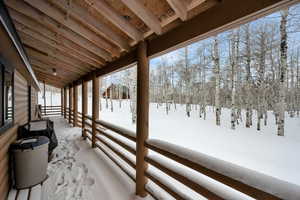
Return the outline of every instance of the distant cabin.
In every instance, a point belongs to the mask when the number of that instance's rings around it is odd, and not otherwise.
[[[102,95],[105,99],[107,93],[107,97],[109,98],[116,99],[130,99],[129,90],[130,89],[126,86],[119,84],[111,84],[102,94]]]

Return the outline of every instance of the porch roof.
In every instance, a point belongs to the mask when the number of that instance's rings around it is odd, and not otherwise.
[[[75,0],[71,1],[67,0],[58,1],[52,0],[6,0],[6,4],[29,58],[31,65],[39,81],[44,81],[48,84],[58,87],[63,87],[74,82],[79,83],[83,80],[90,80],[93,74],[100,76],[130,65],[136,61],[136,46],[138,42],[144,40],[148,40],[148,56],[153,57],[200,39],[213,35],[271,12],[294,3],[299,0],[271,0],[251,1],[229,0],[113,0]],[[53,75],[53,69],[57,70],[57,75]]]

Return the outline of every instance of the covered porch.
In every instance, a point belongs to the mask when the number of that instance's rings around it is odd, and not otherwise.
[[[149,59],[153,58],[196,41],[201,40],[255,19],[295,4],[299,0],[271,0],[251,1],[229,0],[194,0],[182,1],[178,0],[150,1],[127,0],[109,1],[91,1],[15,0],[8,0],[0,4],[3,11],[1,35],[6,35],[5,41],[10,53],[0,46],[1,56],[17,66],[14,70],[16,81],[14,93],[17,98],[11,109],[13,118],[9,128],[0,135],[0,148],[1,152],[0,167],[0,192],[0,200],[6,199],[11,188],[9,157],[9,145],[16,139],[17,127],[36,118],[37,94],[43,86],[45,100],[45,84],[59,88],[61,95],[60,105],[48,105],[44,101],[41,108],[42,116],[53,119],[60,146],[55,150],[53,159],[49,164],[49,178],[42,184],[42,200],[85,199],[125,200],[152,199],[258,199],[263,200],[300,199],[300,186],[259,172],[165,141],[149,138]],[[100,77],[137,65],[136,124],[136,131],[129,130],[119,125],[107,122],[99,113]],[[81,95],[81,109],[78,108],[78,99]],[[89,82],[91,86],[91,101],[89,101]],[[89,102],[91,105],[91,115],[88,114]],[[18,193],[12,199],[19,200]]]

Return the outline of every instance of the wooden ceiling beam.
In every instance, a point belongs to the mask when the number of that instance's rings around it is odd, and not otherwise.
[[[160,35],[162,32],[162,27],[161,27],[159,19],[150,11],[144,6],[140,0],[121,0],[123,3],[124,4],[136,15],[151,29],[157,34]]]
[[[29,34],[36,38],[37,39],[45,38],[41,40],[44,41],[54,41],[50,43],[52,44],[53,43],[61,48],[67,48],[66,52],[73,54],[79,58],[93,65],[92,63],[98,65],[96,66],[105,64],[105,60],[102,58],[88,51],[67,38],[64,37],[60,35],[56,32],[52,31],[28,17],[10,8],[10,12],[14,20],[14,24],[18,27],[22,29],[24,32]]]
[[[69,83],[70,82],[62,78],[55,76],[47,74],[43,72],[41,72],[36,70],[35,72],[38,77],[43,77],[50,80],[56,81],[62,83],[62,85],[65,85]]]
[[[65,86],[62,84],[60,84],[54,81],[50,81],[43,79],[45,78],[37,77],[38,81],[42,83],[45,81],[45,84],[58,88],[62,88]]]
[[[70,82],[73,80],[75,80],[69,77],[67,78],[63,76],[61,76],[63,75],[59,73],[55,76],[52,74],[52,69],[48,70],[46,70],[43,68],[39,66],[32,65],[34,71],[40,72],[41,73],[46,74],[52,77],[55,77],[65,80],[65,82],[63,83]]]
[[[29,23],[37,25],[37,29],[38,28],[44,31],[46,29],[41,27],[45,26],[56,33],[56,37],[62,36],[65,44],[72,44],[67,41],[69,40],[78,45],[83,47],[79,49],[84,49],[90,53],[88,54],[91,58],[93,54],[97,57],[99,56],[108,61],[112,61],[112,57],[110,53],[106,51],[102,48],[97,46],[96,45],[80,35],[67,28],[62,26],[54,20],[46,15],[33,8],[23,1],[19,0],[10,0],[5,3],[11,8],[9,13],[14,12],[14,13],[10,14],[15,18],[19,12],[19,22],[22,21],[22,23]],[[25,16],[29,17],[32,20],[26,20]],[[37,23],[32,23],[31,21],[35,21]],[[35,27],[30,25],[31,29]],[[23,21],[22,19],[23,16]]]
[[[46,69],[47,70],[51,69],[52,67],[53,69],[53,65],[56,66],[58,65],[54,64],[53,64],[43,60],[38,60],[40,59],[31,56],[30,59],[30,63],[33,65],[42,67]],[[73,78],[79,77],[80,75],[80,74],[68,69],[59,67],[59,64],[57,68],[56,68],[58,73],[62,72],[63,73]]]
[[[187,12],[188,12],[199,6],[201,6],[201,12],[203,12],[208,9],[212,7],[217,5],[222,0],[195,0],[197,1],[192,1],[191,4],[187,5]],[[179,14],[178,16],[176,12],[176,14],[172,16],[161,21],[161,26],[164,27],[170,24],[179,18]],[[155,32],[152,30],[147,31],[149,32],[144,33],[144,38],[146,38]]]
[[[92,68],[101,68],[101,66],[97,63],[83,56],[72,49],[67,48],[61,45],[56,43],[56,41],[51,40],[36,32],[31,30],[31,29],[15,21],[16,22],[14,22],[17,29],[21,34],[26,35],[32,38],[32,40],[36,40],[38,43],[39,41],[45,44],[50,46],[50,48],[57,49],[58,54],[60,52],[61,52],[63,56],[65,54],[71,57],[75,60],[79,60],[79,61],[90,65],[94,67]]]
[[[32,39],[30,36],[20,32],[19,34],[24,45],[25,46],[43,53],[54,58],[69,64],[78,70],[84,72],[82,73],[86,73],[92,70],[93,68],[85,66],[79,62],[78,62],[74,59],[69,57],[65,54],[54,49],[44,43],[43,42]]]
[[[107,25],[98,20],[88,12],[88,10],[75,3],[73,0],[70,6],[68,0],[59,0],[61,1],[53,0],[48,0],[52,3],[64,10],[68,12],[68,14],[72,16],[82,23],[89,27],[92,30],[114,44],[123,50],[128,51],[129,51],[130,47],[128,41],[124,38],[114,31]]]
[[[187,13],[187,6],[185,1],[179,0],[167,0],[168,3],[175,12],[179,17],[182,21],[186,21],[188,16]]]
[[[111,6],[104,0],[96,0],[98,1],[90,0],[85,0],[94,10],[107,19],[113,24],[135,41],[137,42],[142,40],[143,38],[143,34],[134,26],[130,23],[122,16]]]
[[[33,7],[37,9],[58,22],[65,26],[84,37],[99,47],[104,49],[109,52],[114,56],[119,57],[120,53],[120,51],[117,47],[101,37],[92,31],[88,29],[70,17],[66,19],[66,17],[64,13],[63,13],[48,2],[44,0],[23,0]]]
[[[64,87],[64,86],[68,84],[65,84],[56,80],[49,79],[46,77],[42,75],[38,74],[36,74],[37,78],[40,82],[45,82],[45,84],[54,86],[60,88]]]
[[[36,58],[40,60],[42,60],[46,62],[53,63],[54,68],[59,67],[63,69],[65,68],[71,71],[73,71],[77,73],[82,75],[86,73],[86,72],[83,71],[76,68],[72,65],[69,64],[54,57],[53,57],[41,52],[42,51],[38,51],[35,49],[30,48],[26,47],[26,51],[30,58],[31,57]]]

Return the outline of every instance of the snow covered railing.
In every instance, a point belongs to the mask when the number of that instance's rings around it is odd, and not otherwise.
[[[295,185],[264,174],[200,153],[192,150],[162,141],[152,139],[146,141],[145,146],[154,152],[158,153],[161,156],[151,155],[146,156],[145,161],[195,192],[209,199],[251,199],[274,200],[285,199],[296,200],[300,199],[300,186]],[[86,127],[87,137],[91,142],[93,137],[97,138],[95,146],[101,150],[106,155],[125,173],[133,180],[136,180],[131,170],[136,170],[136,164],[132,156],[136,156],[136,140],[135,133],[131,131],[102,120],[96,120],[97,127],[94,134],[89,123],[85,121]],[[147,170],[144,175],[158,186],[176,199],[190,199],[186,193],[182,192],[181,188],[169,182],[163,177],[158,176],[153,170]],[[129,165],[130,170],[123,166],[115,156],[119,157],[123,162]],[[147,191],[157,200],[156,194],[153,191],[146,187]],[[170,159],[178,163],[178,165],[169,163],[166,159]],[[86,118],[91,120],[91,117]]]
[[[219,182],[256,199],[264,199],[268,200],[275,199],[279,199],[300,200],[300,186],[295,185],[261,173],[225,161],[182,147],[162,141],[153,139],[147,141],[146,146],[150,149],[162,155],[196,171]],[[216,188],[201,188],[200,184],[190,182],[194,177],[184,176],[174,170],[168,164],[162,165],[154,159],[148,156],[146,161],[155,166],[174,178],[203,195],[209,198],[212,193],[223,198],[225,193],[221,191],[217,191],[211,192]]]
[[[125,137],[130,140],[135,142],[136,140],[136,136],[135,132],[129,130],[124,128],[110,123],[102,120],[96,120],[96,123],[100,125],[117,133]]]

